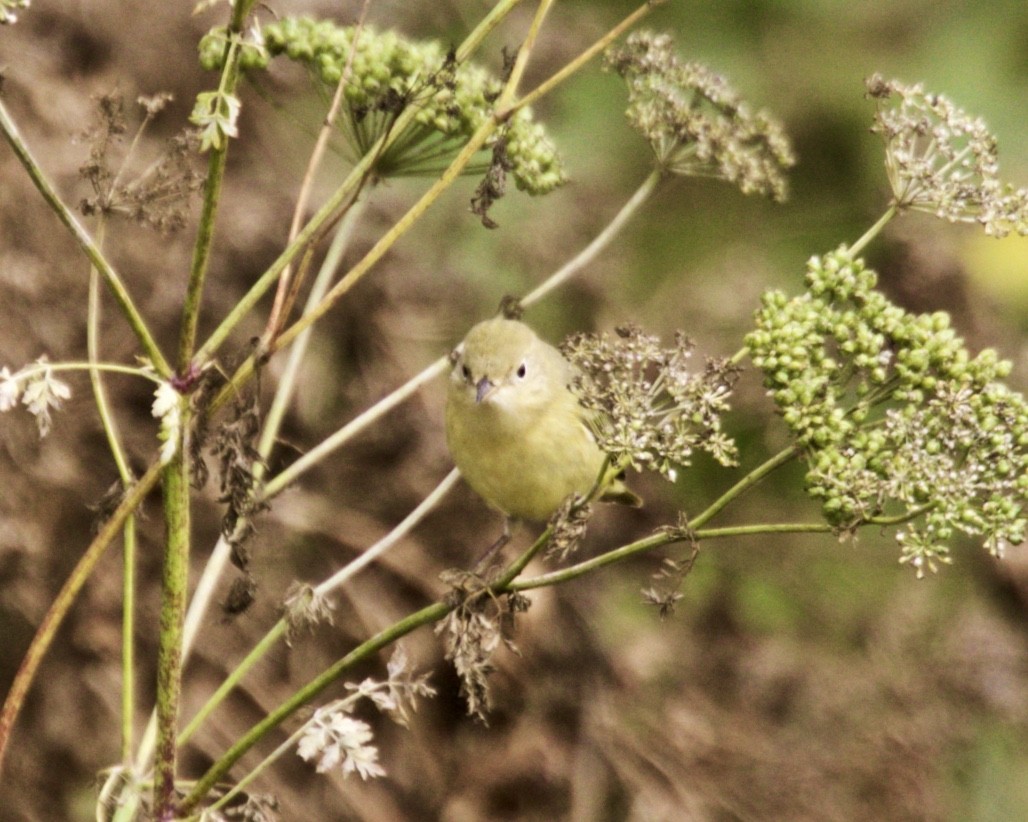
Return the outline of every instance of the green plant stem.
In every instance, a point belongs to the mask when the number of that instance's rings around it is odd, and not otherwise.
[[[504,590],[521,591],[550,586],[569,581],[589,573],[659,547],[680,542],[731,536],[748,535],[759,533],[824,533],[832,529],[824,523],[802,523],[798,524],[743,526],[685,532],[674,530],[656,533],[616,549],[560,570],[523,580],[512,581],[505,586]]]
[[[506,120],[513,111],[511,104],[515,97],[543,23],[553,5],[556,0],[540,0],[525,37],[516,54],[515,59],[503,88],[496,102],[494,113],[494,118],[498,120]]]
[[[161,376],[166,377],[170,374],[170,368],[121,279],[105,257],[97,244],[63,202],[32,155],[2,101],[0,99],[0,128],[19,161],[45,200],[68,230],[94,267],[98,270],[112,293],[120,309],[136,336],[144,352]]]
[[[222,188],[230,140],[226,139],[220,147],[211,149],[208,161],[208,169],[204,187],[203,204],[194,247],[189,280],[181,318],[177,366],[180,374],[185,375],[188,371],[194,347],[206,274],[208,268],[214,232],[215,218]],[[236,61],[226,62],[226,70],[236,67]]]
[[[292,349],[263,428],[257,451],[267,461],[273,448],[287,407],[292,397],[296,379],[310,336],[305,334]],[[232,548],[228,540],[219,538],[194,593],[186,618],[183,641],[183,655],[188,656],[200,621],[208,609],[214,593],[214,581],[220,577],[229,560]],[[272,647],[285,629],[286,623],[282,619],[235,669],[179,735],[178,745],[184,744],[204,719],[224,698],[252,665],[262,657],[268,648]],[[358,220],[360,209],[351,209],[340,224],[308,298],[309,305],[316,304],[326,289],[337,267]],[[137,756],[140,765],[149,761],[152,736],[148,727],[148,732]],[[254,477],[259,481],[263,467],[259,462]]]
[[[522,0],[500,0],[465,39],[455,52],[456,61],[459,63],[467,60],[476,52],[483,41]]]
[[[193,353],[206,274],[208,270],[217,212],[224,178],[230,141],[226,139],[209,153],[207,177],[205,181],[203,201],[181,320],[177,366],[181,375],[188,373]],[[238,84],[240,52],[238,40],[254,0],[237,0],[233,4],[232,18],[228,27],[228,40],[225,47],[224,63],[219,81],[219,94],[233,95]]]
[[[189,740],[215,708],[222,703],[250,669],[259,661],[286,635],[288,625],[284,617],[276,623],[247,654],[246,656],[222,682],[201,708],[185,726],[177,739],[180,746]]]
[[[79,592],[112,540],[122,529],[127,518],[139,506],[146,495],[156,484],[160,475],[160,465],[155,462],[131,488],[112,515],[101,527],[47,611],[13,680],[0,714],[0,765],[1,769],[12,729],[37,670],[59,627]]]
[[[329,109],[317,137],[302,180],[293,213],[288,237],[290,243],[295,239],[300,230],[315,178],[335,127],[336,120],[344,99],[344,93],[349,83],[354,58],[357,52],[357,45],[362,34],[370,0],[363,0],[353,34],[353,46],[350,50],[334,92]],[[282,272],[264,335],[265,345],[275,338],[291,309],[293,298],[299,287],[299,276],[296,283],[291,283],[293,271],[288,265]]]
[[[277,281],[282,272],[307,245],[352,194],[369,170],[377,152],[369,152],[354,167],[348,176],[299,233],[294,241],[288,245],[279,256],[236,304],[215,330],[194,355],[194,364],[201,365],[207,361],[220,347],[238,324]],[[246,364],[252,374],[253,360],[251,356]]]
[[[390,626],[358,646],[291,696],[241,737],[223,756],[219,758],[195,784],[179,807],[180,814],[190,813],[232,766],[270,731],[276,727],[338,680],[354,665],[371,657],[379,651],[418,628],[436,622],[448,613],[454,607],[446,603],[438,602],[425,607]]]
[[[654,5],[659,3],[650,1],[638,8],[602,37],[558,71],[511,106],[511,112],[533,105],[536,101],[551,91],[558,85],[579,70],[614,41],[648,14]]]
[[[131,761],[134,735],[133,731],[135,710],[134,639],[136,524],[135,517],[131,515],[125,521],[123,537],[122,669],[121,718],[121,760],[125,765]],[[90,368],[90,379],[97,409],[122,484],[127,493],[134,479],[124,452],[99,369]],[[94,365],[99,359],[99,328],[101,312],[99,275],[95,267],[90,267],[87,319],[87,349],[89,362]],[[102,247],[106,222],[101,217],[97,227],[97,244]]]
[[[893,203],[875,223],[856,241],[846,250],[851,259],[855,259],[869,242],[874,239],[899,211],[899,206]]]
[[[689,526],[694,529],[698,529],[704,525],[732,501],[764,479],[770,473],[795,458],[800,452],[800,447],[795,445],[786,448],[750,472],[729,489],[703,511],[689,521]]]
[[[162,576],[157,667],[157,734],[154,791],[154,815],[156,819],[170,818],[174,811],[177,752],[176,740],[181,688],[182,658],[182,630],[187,598],[190,528],[188,434],[190,413],[184,408],[181,438],[175,454],[162,473],[164,514],[166,537]]]
[[[569,567],[533,578],[510,582],[502,587],[498,586],[499,590],[522,591],[563,583],[653,549],[678,542],[696,542],[733,537],[778,534],[830,533],[836,532],[836,527],[824,522],[807,523],[765,523],[683,531],[675,529],[655,534]],[[932,506],[923,506],[898,515],[874,517],[861,524],[882,527],[898,525],[916,518]]]

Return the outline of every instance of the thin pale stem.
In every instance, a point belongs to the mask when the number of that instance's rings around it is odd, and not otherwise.
[[[663,178],[660,170],[656,169],[651,172],[605,228],[584,248],[562,267],[550,276],[521,300],[522,306],[530,306],[564,284],[597,257],[623,229],[630,219],[652,195]]]
[[[879,219],[856,241],[846,250],[851,258],[855,259],[865,247],[874,239],[899,211],[899,204],[893,203]]]
[[[304,334],[300,335],[291,350],[264,423],[258,450],[263,460],[267,460],[278,436],[285,413],[292,401],[297,377],[308,347],[312,329],[308,329]],[[310,292],[306,311],[310,310],[322,299],[338,269],[363,210],[354,205],[347,212],[338,228]]]
[[[530,106],[578,71],[625,32],[631,28],[647,15],[656,3],[649,2],[642,5],[561,69],[511,106],[511,112]]]
[[[539,0],[539,4],[534,15],[525,38],[518,50],[506,82],[497,100],[496,111],[504,120],[512,111],[511,105],[515,97],[540,31],[547,15],[554,4],[555,0]]]
[[[136,532],[134,516],[129,516],[125,523],[123,538],[122,671],[121,718],[121,759],[124,764],[131,762],[134,734],[135,693],[134,630],[135,570]],[[100,372],[97,368],[90,368],[90,379],[99,417],[123,486],[127,491],[134,479],[124,452]],[[90,363],[95,364],[99,359],[99,329],[101,313],[99,273],[91,266],[89,279],[87,318],[87,350]],[[102,248],[105,224],[102,217],[97,228],[97,242]],[[137,139],[142,130],[137,131]]]
[[[427,497],[391,531],[334,575],[318,585],[314,590],[315,596],[326,596],[346,582],[370,563],[379,558],[413,530],[455,485],[459,477],[458,471],[454,468]],[[206,718],[238,684],[248,671],[286,634],[288,627],[286,620],[282,618],[264,637],[238,666],[234,669],[183,730],[179,740],[179,745],[187,741]]]
[[[457,49],[455,54],[457,62],[462,62],[470,58],[478,49],[483,41],[522,0],[500,0],[468,36]]]

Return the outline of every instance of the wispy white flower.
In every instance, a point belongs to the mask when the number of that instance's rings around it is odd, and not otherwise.
[[[155,392],[155,399],[152,405],[152,415],[161,421],[158,437],[162,444],[160,458],[162,466],[168,464],[175,455],[180,440],[181,426],[181,394],[168,382],[161,382]]]
[[[23,404],[36,419],[41,439],[49,433],[52,423],[50,409],[59,409],[63,401],[71,397],[71,390],[67,384],[53,376],[52,369],[46,366],[46,356],[37,359],[37,364],[43,368],[34,368],[26,378],[21,400]],[[5,377],[5,383],[12,379],[17,379],[17,375]],[[5,404],[10,399],[4,399]]]
[[[317,772],[323,773],[339,767],[345,776],[355,772],[365,779],[385,775],[385,770],[378,762],[378,750],[371,742],[373,738],[372,729],[367,723],[349,716],[340,703],[334,703],[317,710],[301,736],[298,746],[298,755],[306,761],[317,760]]]

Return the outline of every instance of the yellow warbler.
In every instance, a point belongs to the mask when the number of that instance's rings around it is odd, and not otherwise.
[[[575,370],[557,349],[538,338],[526,324],[503,318],[494,318],[475,325],[454,352],[454,367],[450,377],[446,413],[447,440],[454,461],[471,487],[491,505],[511,518],[540,521],[549,518],[572,493],[587,494],[596,482],[605,458],[590,429],[586,411],[569,388]],[[601,499],[639,506],[641,500],[613,475]]]

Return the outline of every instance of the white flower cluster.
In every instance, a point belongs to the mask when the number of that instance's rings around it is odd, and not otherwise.
[[[49,433],[52,423],[50,411],[60,409],[62,402],[71,397],[71,391],[68,385],[54,376],[52,367],[44,356],[38,359],[35,364],[27,366],[12,374],[7,366],[0,368],[0,412],[6,412],[16,407],[20,401],[36,419],[41,439]]]

